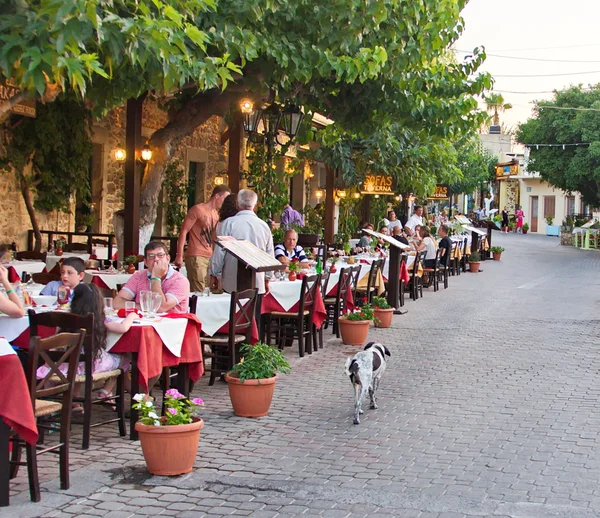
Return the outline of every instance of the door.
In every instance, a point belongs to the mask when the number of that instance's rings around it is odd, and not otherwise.
[[[539,201],[538,196],[531,196],[531,232],[538,232],[538,223]]]

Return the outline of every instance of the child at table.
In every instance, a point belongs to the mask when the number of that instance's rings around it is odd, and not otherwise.
[[[58,289],[62,284],[70,289],[69,301],[73,300],[74,290],[83,280],[85,272],[85,262],[79,257],[66,257],[62,263],[61,268],[61,281],[52,281],[49,283],[41,290],[40,295],[57,296],[58,294]]]
[[[122,334],[127,332],[138,314],[130,313],[122,322],[110,321],[106,318],[104,311],[104,301],[102,295],[97,286],[90,284],[81,283],[74,288],[71,304],[71,312],[78,315],[84,316],[92,312],[94,316],[94,340],[92,353],[94,360],[92,369],[94,374],[119,369],[128,370],[130,362],[128,355],[111,353],[105,350],[107,331]],[[99,397],[111,397],[117,378],[110,378],[99,392]],[[38,379],[44,378],[48,371],[48,367],[44,365],[37,370]],[[84,362],[78,362],[77,375],[81,376],[85,375]],[[79,395],[80,384],[76,384],[75,395]],[[66,371],[68,365],[63,365]]]
[[[16,318],[23,317],[25,314],[23,304],[8,279],[8,270],[2,265],[0,265],[0,281],[5,289],[6,295],[0,295],[0,312],[4,313],[10,317]]]

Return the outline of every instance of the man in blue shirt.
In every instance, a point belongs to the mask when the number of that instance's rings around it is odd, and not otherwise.
[[[292,229],[285,231],[284,238],[284,242],[276,245],[274,249],[275,258],[279,260],[283,264],[287,265],[295,259],[296,259],[301,268],[309,268],[308,258],[302,246],[297,245],[298,236],[296,231]]]
[[[57,296],[58,294],[58,288],[63,285],[70,289],[69,300],[70,302],[73,296],[73,291],[76,286],[83,281],[85,269],[85,262],[79,257],[68,257],[63,260],[61,267],[61,281],[52,281],[49,283],[41,290],[40,295]]]

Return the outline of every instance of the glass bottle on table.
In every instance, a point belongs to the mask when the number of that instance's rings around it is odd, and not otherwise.
[[[316,274],[322,274],[323,270],[323,266],[322,264],[321,257],[319,254],[315,270]]]

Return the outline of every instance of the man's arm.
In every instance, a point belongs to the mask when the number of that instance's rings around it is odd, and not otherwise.
[[[183,259],[184,247],[186,242],[187,236],[189,232],[195,223],[197,219],[195,215],[194,208],[193,206],[188,212],[185,218],[181,228],[180,233],[177,244],[177,253],[174,262],[175,266],[181,267],[183,263]]]
[[[116,309],[120,309],[125,307],[125,301],[131,301],[135,299],[135,297],[129,289],[125,285],[119,292],[115,298],[113,302],[113,307]]]

